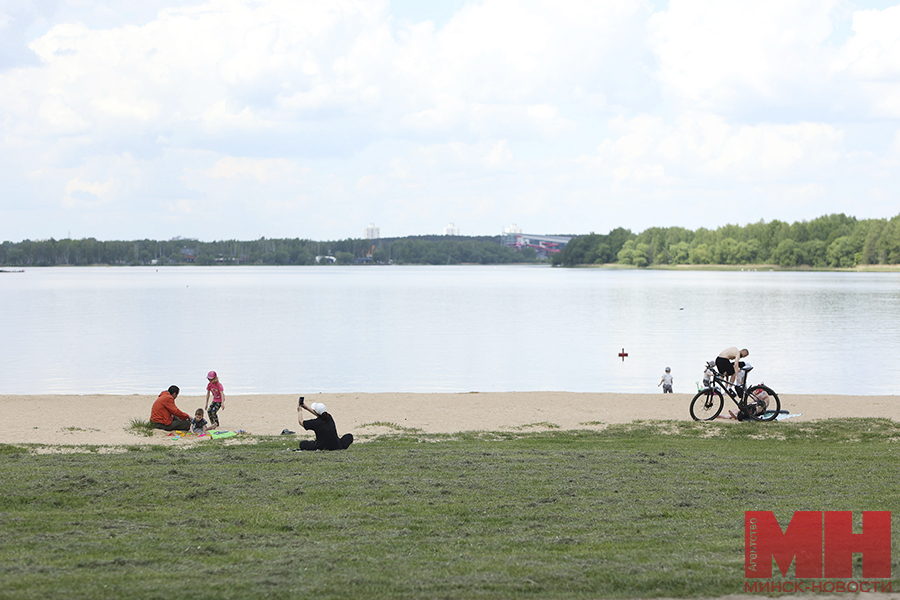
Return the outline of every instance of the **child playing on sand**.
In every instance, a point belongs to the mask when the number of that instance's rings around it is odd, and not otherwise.
[[[191,432],[197,434],[204,434],[208,433],[207,428],[207,422],[203,416],[204,410],[198,408],[195,413],[195,417],[191,421]]]
[[[206,408],[213,428],[219,428],[218,411],[224,409],[224,405],[225,397],[223,385],[219,381],[216,371],[210,371],[207,376],[209,382],[207,387]],[[210,395],[212,395],[212,402],[210,405]]]
[[[662,377],[658,387],[661,385],[663,389],[663,393],[673,393],[673,378],[669,371],[671,371],[670,367],[665,367],[665,373]]]

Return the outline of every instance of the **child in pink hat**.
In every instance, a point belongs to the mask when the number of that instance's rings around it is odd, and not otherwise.
[[[219,428],[218,411],[223,409],[225,399],[224,388],[215,371],[210,371],[207,376],[209,382],[207,388],[206,407],[212,428]],[[210,405],[210,396],[212,396],[212,402]]]

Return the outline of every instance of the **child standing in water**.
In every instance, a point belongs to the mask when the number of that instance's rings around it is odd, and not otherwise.
[[[210,371],[207,376],[208,381],[206,402],[208,415],[213,428],[219,428],[218,411],[224,408],[225,395],[223,386],[219,381],[216,371]],[[210,396],[212,396],[212,402],[210,405]]]

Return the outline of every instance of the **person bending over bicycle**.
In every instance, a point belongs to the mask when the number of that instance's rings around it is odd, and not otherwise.
[[[749,354],[749,351],[732,348],[723,351],[723,355],[733,354],[740,370],[734,382],[728,381],[727,377],[734,372],[724,367],[735,367],[726,356],[722,356],[714,363],[708,361],[704,375],[704,387],[697,392],[690,404],[690,413],[693,420],[706,421],[718,418],[743,420],[766,421],[775,420],[781,411],[780,399],[773,390],[762,383],[748,386],[747,374],[753,367],[738,359]],[[728,397],[737,405],[738,411],[729,411],[728,416],[720,416],[724,407],[724,396]]]
[[[745,349],[740,350],[736,347],[729,347],[722,351],[715,360],[716,368],[722,376],[729,377],[728,381],[734,384],[736,373],[736,366],[740,359],[749,356],[749,350]]]

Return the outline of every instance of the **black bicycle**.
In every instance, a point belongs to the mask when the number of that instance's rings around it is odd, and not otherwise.
[[[696,394],[690,403],[690,414],[694,420],[713,420],[719,416],[724,406],[724,395],[728,395],[738,408],[737,420],[770,421],[775,420],[780,411],[780,399],[772,389],[762,384],[750,386],[733,384],[715,370],[715,363],[709,362],[707,366],[708,379],[704,379],[705,387]],[[748,365],[741,368],[744,372],[742,380],[746,385],[746,376],[753,367]]]

